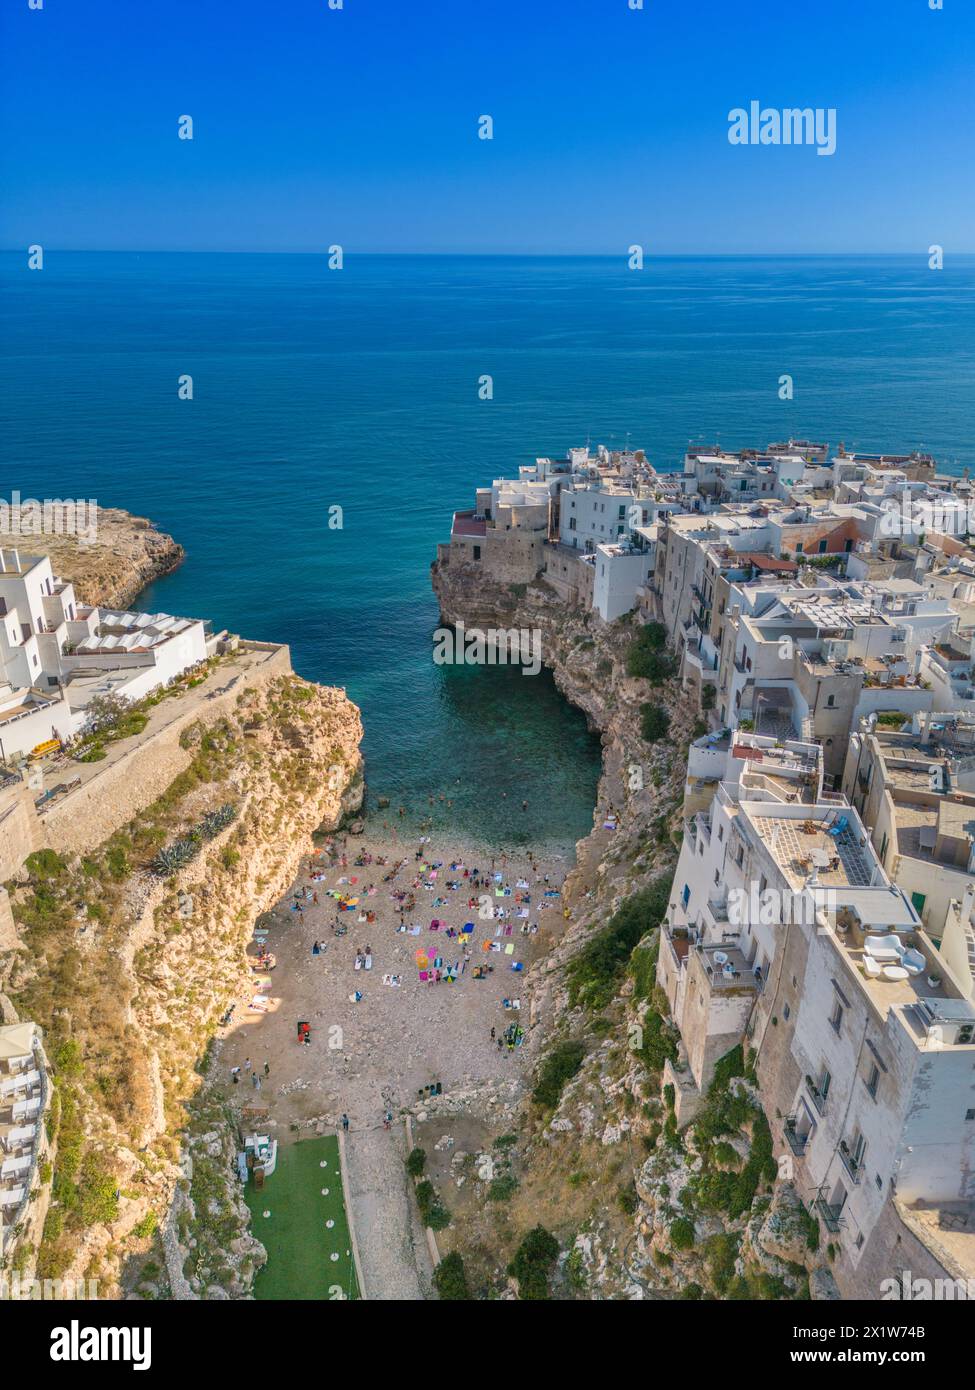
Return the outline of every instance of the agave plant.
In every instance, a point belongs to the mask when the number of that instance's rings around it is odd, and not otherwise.
[[[163,848],[152,861],[150,867],[152,872],[161,877],[166,877],[171,875],[181,868],[186,861],[185,856],[181,853],[178,844]]]
[[[233,822],[237,815],[237,807],[230,803],[226,803],[203,817],[200,828],[207,839],[212,839]]]

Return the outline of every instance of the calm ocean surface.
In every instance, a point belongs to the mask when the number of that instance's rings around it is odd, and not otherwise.
[[[369,791],[425,815],[428,795],[451,797],[453,825],[489,842],[567,846],[590,828],[599,746],[545,676],[433,667],[429,652],[437,614],[427,574],[437,541],[448,539],[451,510],[470,505],[473,489],[537,456],[591,441],[644,446],[658,467],[676,467],[688,440],[758,445],[799,435],[873,449],[929,448],[948,472],[975,465],[975,259],[950,259],[944,272],[929,271],[926,258],[666,259],[631,273],[622,258],[347,257],[344,271],[330,273],[322,256],[47,253],[44,272],[29,272],[20,252],[1,254],[0,496],[87,497],[149,516],[187,547],[186,565],[143,595],[142,606],[209,618],[252,637],[288,641],[301,675],[345,686],[364,711]],[[177,377],[192,374],[195,400],[177,400]],[[794,377],[795,400],[778,400],[778,377]],[[494,377],[494,400],[477,399],[481,374]],[[344,508],[344,530],[327,528],[332,505]]]

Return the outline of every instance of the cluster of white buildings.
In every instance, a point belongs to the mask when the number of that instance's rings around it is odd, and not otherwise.
[[[203,621],[85,606],[77,601],[71,584],[55,577],[48,556],[30,556],[14,548],[0,548],[0,763],[12,764],[38,750],[68,743],[86,728],[88,704],[94,696],[112,694],[132,703],[205,660],[220,641]]]
[[[23,1244],[37,1245],[47,1205],[47,1190],[42,1167],[49,1153],[44,1120],[50,1097],[50,1086],[40,1029],[33,1022],[0,1025],[0,1256],[6,1269],[16,1249]]]
[[[789,1173],[835,1251],[834,1274],[845,1297],[880,1298],[882,1280],[907,1271],[919,1278],[975,1279],[975,529],[969,478],[939,475],[931,456],[854,453],[796,439],[761,450],[688,449],[681,473],[657,473],[640,451],[573,450],[562,460],[539,459],[516,482],[497,481],[462,519],[440,562],[479,561],[493,578],[526,582],[542,576],[566,601],[610,622],[624,614],[665,625],[687,693],[696,695],[708,731],[691,744],[685,786],[685,831],[657,971],[681,1035],[680,1055],[664,1079],[675,1087],[678,1122],[687,1123],[703,1102],[719,1059],[742,1042],[753,1052],[782,1170]],[[507,550],[505,538],[530,531],[534,543]],[[455,547],[457,529],[478,528]]]

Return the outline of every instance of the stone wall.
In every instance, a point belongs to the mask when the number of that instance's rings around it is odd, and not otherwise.
[[[0,881],[9,880],[32,852],[44,846],[46,840],[34,808],[33,795],[25,783],[12,783],[0,790]]]
[[[63,853],[79,852],[109,837],[165,791],[176,776],[187,768],[194,754],[180,746],[180,735],[200,718],[209,723],[233,712],[243,689],[261,687],[292,669],[288,646],[269,647],[266,659],[229,690],[202,705],[195,700],[152,738],[136,743],[96,777],[55,804],[40,816],[42,841]]]

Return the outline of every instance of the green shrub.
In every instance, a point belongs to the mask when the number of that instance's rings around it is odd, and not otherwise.
[[[149,1210],[145,1215],[133,1228],[133,1233],[137,1238],[142,1239],[150,1237],[155,1233],[158,1223],[158,1219],[155,1211]]]
[[[630,960],[636,946],[647,933],[659,926],[668,908],[673,874],[666,874],[658,877],[623,902],[603,929],[596,933],[582,950],[571,961],[566,971],[572,1005],[582,1002],[593,1011],[604,1008],[615,995],[620,974]]]
[[[716,1291],[723,1295],[727,1290],[735,1276],[735,1269],[740,1243],[740,1236],[730,1232],[722,1232],[711,1237],[707,1242],[705,1248],[705,1261]]]
[[[462,1256],[456,1252],[452,1252],[442,1259],[434,1272],[433,1283],[441,1301],[454,1301],[467,1300],[471,1298]]]
[[[585,1045],[579,1040],[567,1040],[556,1045],[540,1065],[532,1098],[535,1103],[554,1110],[558,1103],[565,1085],[580,1069],[585,1056]]]
[[[435,1231],[445,1229],[450,1223],[450,1214],[437,1197],[433,1184],[427,1179],[418,1184],[415,1190],[420,1213],[426,1225]]]
[[[712,1085],[719,1088],[726,1088],[730,1079],[744,1076],[745,1072],[744,1048],[739,1044],[715,1062]]]
[[[634,1215],[639,1205],[639,1200],[634,1181],[627,1186],[619,1189],[616,1195],[616,1202],[621,1211],[628,1215]]]
[[[406,1165],[407,1171],[412,1178],[419,1178],[422,1174],[424,1170],[426,1161],[426,1154],[424,1149],[419,1146],[415,1146],[410,1152],[406,1160]]]
[[[82,1072],[82,1055],[81,1048],[78,1042],[74,1040],[64,1040],[53,1049],[53,1059],[55,1070],[60,1076],[76,1078]]]
[[[504,1175],[495,1178],[490,1182],[487,1195],[489,1201],[498,1202],[510,1200],[519,1187],[517,1179],[511,1175]]]
[[[649,743],[654,743],[665,737],[669,731],[670,719],[665,709],[661,706],[644,702],[641,706],[641,734],[644,740]]]
[[[675,1219],[671,1225],[669,1232],[671,1242],[675,1249],[683,1251],[691,1249],[695,1242],[695,1229],[693,1221],[684,1215]]]
[[[65,871],[66,866],[62,858],[52,849],[46,848],[31,853],[24,862],[25,866],[33,880],[42,881],[58,877]]]
[[[651,622],[640,629],[627,650],[626,657],[626,668],[628,676],[647,679],[655,685],[674,674],[674,659],[666,650],[666,629],[661,623]]]
[[[548,1299],[550,1277],[559,1253],[559,1245],[555,1237],[539,1224],[525,1236],[508,1268],[509,1275],[518,1281],[520,1301],[538,1301]]]
[[[425,1219],[428,1226],[435,1232],[445,1229],[450,1225],[451,1218],[449,1212],[439,1201],[435,1201],[426,1214]]]
[[[634,948],[630,957],[629,970],[634,980],[633,1000],[637,1001],[649,999],[656,984],[656,975],[659,953],[659,935],[648,945]]]

